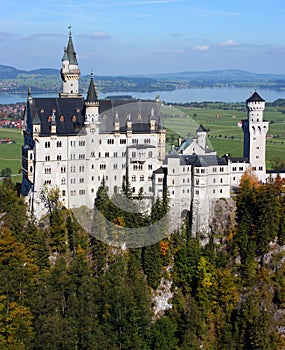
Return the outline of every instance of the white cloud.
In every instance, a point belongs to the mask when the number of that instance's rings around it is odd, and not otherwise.
[[[111,36],[107,33],[103,32],[95,32],[89,35],[83,35],[85,34],[79,35],[81,37],[95,39],[93,38],[98,39],[109,39],[110,37]]]
[[[184,54],[185,52],[185,50],[183,49],[175,49],[174,52],[176,54]]]
[[[220,43],[220,46],[225,47],[231,47],[239,45],[234,41],[230,39],[224,42]]]
[[[193,50],[196,51],[201,52],[208,51],[210,47],[209,45],[199,45],[195,46]]]

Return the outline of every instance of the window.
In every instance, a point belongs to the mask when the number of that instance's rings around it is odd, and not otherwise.
[[[66,171],[66,167],[61,167],[61,173],[65,173]]]
[[[153,157],[153,155],[152,151],[149,151],[148,153],[148,157],[151,158]]]
[[[126,139],[120,139],[120,144],[126,144]]]
[[[234,166],[232,170],[235,171],[238,169],[235,167]]]
[[[51,174],[51,168],[45,168],[45,174]],[[32,171],[31,168],[30,171]]]
[[[163,178],[158,178],[158,182],[161,183],[163,182]]]
[[[91,153],[91,157],[95,157],[95,152],[92,151]]]
[[[220,167],[220,172],[224,172],[224,168],[222,167]]]
[[[222,191],[224,190],[220,189],[220,193],[224,192]]]
[[[199,195],[199,190],[196,190],[195,193],[197,195]]]
[[[107,144],[114,144],[114,139],[107,139]]]
[[[106,164],[100,164],[100,170],[105,170],[106,168]]]
[[[199,179],[195,179],[197,180],[195,181],[196,185],[199,185]]]
[[[220,183],[223,183],[223,178],[221,178],[220,181]]]
[[[133,170],[143,170],[143,165],[141,164],[134,164],[133,166]]]
[[[144,175],[141,175],[140,177],[140,181],[144,181]]]
[[[57,161],[61,161],[62,158],[61,155],[57,155]]]
[[[136,152],[132,152],[132,158],[135,158],[136,156]]]
[[[65,185],[66,180],[64,179],[66,178],[62,178],[61,180],[61,184],[64,185]]]
[[[44,185],[50,185],[51,184],[51,180],[45,180],[44,183]]]
[[[125,157],[126,156],[126,152],[122,152],[122,157]]]
[[[79,159],[81,160],[85,159],[85,154],[79,154]]]
[[[116,170],[117,170],[118,166],[117,164],[113,164],[113,169]]]
[[[76,183],[76,179],[75,178],[71,178],[71,184],[75,184]]]
[[[132,143],[135,144],[139,143],[138,142],[138,139],[132,139]]]
[[[243,167],[239,167],[239,171],[243,171],[245,169]]]
[[[105,152],[105,157],[109,157],[109,152]]]
[[[94,176],[92,176],[91,179],[91,181],[94,181]]]
[[[70,171],[72,173],[74,173],[76,170],[75,166],[71,166]]]
[[[85,146],[85,141],[79,141],[79,146]]]
[[[66,191],[64,190],[62,190],[62,196],[65,196],[66,195]]]
[[[198,168],[196,168],[195,171],[198,175],[200,171],[200,169]]]
[[[91,164],[91,169],[94,169],[94,164]]]
[[[152,170],[152,164],[148,164],[148,170]]]
[[[85,190],[83,189],[84,190],[79,190],[79,195],[85,195]]]
[[[132,177],[132,181],[136,181],[136,176],[134,174]]]
[[[71,190],[71,196],[75,196],[76,194],[76,190]]]
[[[80,178],[79,181],[79,183],[84,183],[84,178]]]
[[[263,169],[263,167],[261,166],[259,166],[258,170],[262,171]]]
[[[45,148],[50,148],[50,142],[48,141],[49,142],[45,142]]]
[[[205,174],[205,169],[201,169],[201,174]]]
[[[62,147],[62,142],[61,141],[57,141],[57,147]]]
[[[71,147],[75,147],[75,141],[71,141]]]
[[[116,158],[117,156],[117,152],[114,152],[113,157]]]
[[[84,172],[85,168],[84,166],[79,166],[79,172]]]
[[[217,172],[217,168],[215,166],[213,169],[213,172]]]
[[[45,158],[45,161],[50,161],[50,156],[48,154]]]

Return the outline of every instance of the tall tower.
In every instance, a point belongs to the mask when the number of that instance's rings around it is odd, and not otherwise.
[[[68,45],[64,49],[64,54],[62,60],[61,76],[62,82],[62,92],[60,93],[60,97],[83,97],[79,92],[79,83],[78,83],[80,75],[80,69],[79,69],[75,51],[74,48],[72,38],[71,31],[70,29],[69,36]]]
[[[266,163],[265,159],[266,153],[266,134],[267,136],[269,122],[263,120],[263,113],[265,106],[265,100],[261,98],[257,92],[254,92],[251,97],[246,100],[247,112],[247,120],[242,120],[242,126],[244,134],[244,157],[247,157],[252,166],[252,169],[256,174],[259,180],[264,182],[266,179]]]

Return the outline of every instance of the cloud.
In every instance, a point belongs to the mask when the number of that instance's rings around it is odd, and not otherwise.
[[[185,52],[185,50],[183,49],[175,49],[174,52],[176,54],[184,54]]]
[[[174,33],[170,35],[173,37],[179,37],[184,35],[180,33],[179,33]]]
[[[201,52],[208,51],[210,47],[209,45],[199,45],[195,46],[193,50],[196,51]]]
[[[94,39],[110,39],[111,36],[107,33],[103,32],[95,32],[89,35],[85,34],[83,34],[79,35],[79,37],[83,38]]]
[[[226,41],[219,44],[219,46],[226,47],[231,47],[236,46],[239,44],[234,41],[230,39]]]

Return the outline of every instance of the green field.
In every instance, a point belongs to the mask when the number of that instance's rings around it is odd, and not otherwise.
[[[20,174],[13,177],[13,181],[17,182],[21,181],[21,174],[18,173],[21,168],[21,147],[23,143],[23,138],[21,130],[15,129],[4,128],[0,128],[0,139],[10,138],[16,142],[12,144],[0,144],[0,171],[5,168],[12,168],[12,175]]]
[[[165,124],[167,132],[167,140],[170,145],[172,143],[176,144],[178,135],[182,137],[194,135],[200,123],[208,130],[208,141],[210,148],[214,149],[221,156],[227,153],[234,157],[243,157],[243,133],[242,128],[238,126],[238,122],[247,118],[247,112],[241,108],[224,110],[225,109],[208,109],[165,107],[164,112],[166,113]],[[264,120],[270,121],[268,136],[271,135],[267,140],[267,150],[266,159],[269,167],[271,159],[278,157],[285,161],[285,115],[280,112],[277,108],[269,108],[264,110]]]
[[[227,153],[234,157],[243,157],[243,134],[242,130],[237,124],[241,119],[245,119],[247,115],[246,110],[239,106],[238,109],[209,109],[166,107],[162,107],[162,111],[166,116],[164,121],[167,132],[168,151],[172,144],[177,144],[178,134],[182,137],[191,136],[195,135],[197,128],[201,124],[208,130],[208,141],[210,148],[216,150],[218,155],[222,156]],[[283,114],[276,108],[265,108],[264,119],[270,121],[268,136],[269,135],[273,136],[267,139],[267,166],[270,167],[270,160],[278,157],[285,161],[285,114]],[[21,167],[21,147],[23,143],[23,138],[21,130],[14,129],[0,128],[0,139],[7,138],[13,139],[17,143],[11,144],[0,144],[0,171],[7,167],[12,169],[12,174],[18,174]],[[21,175],[13,177],[13,181],[21,181]]]

